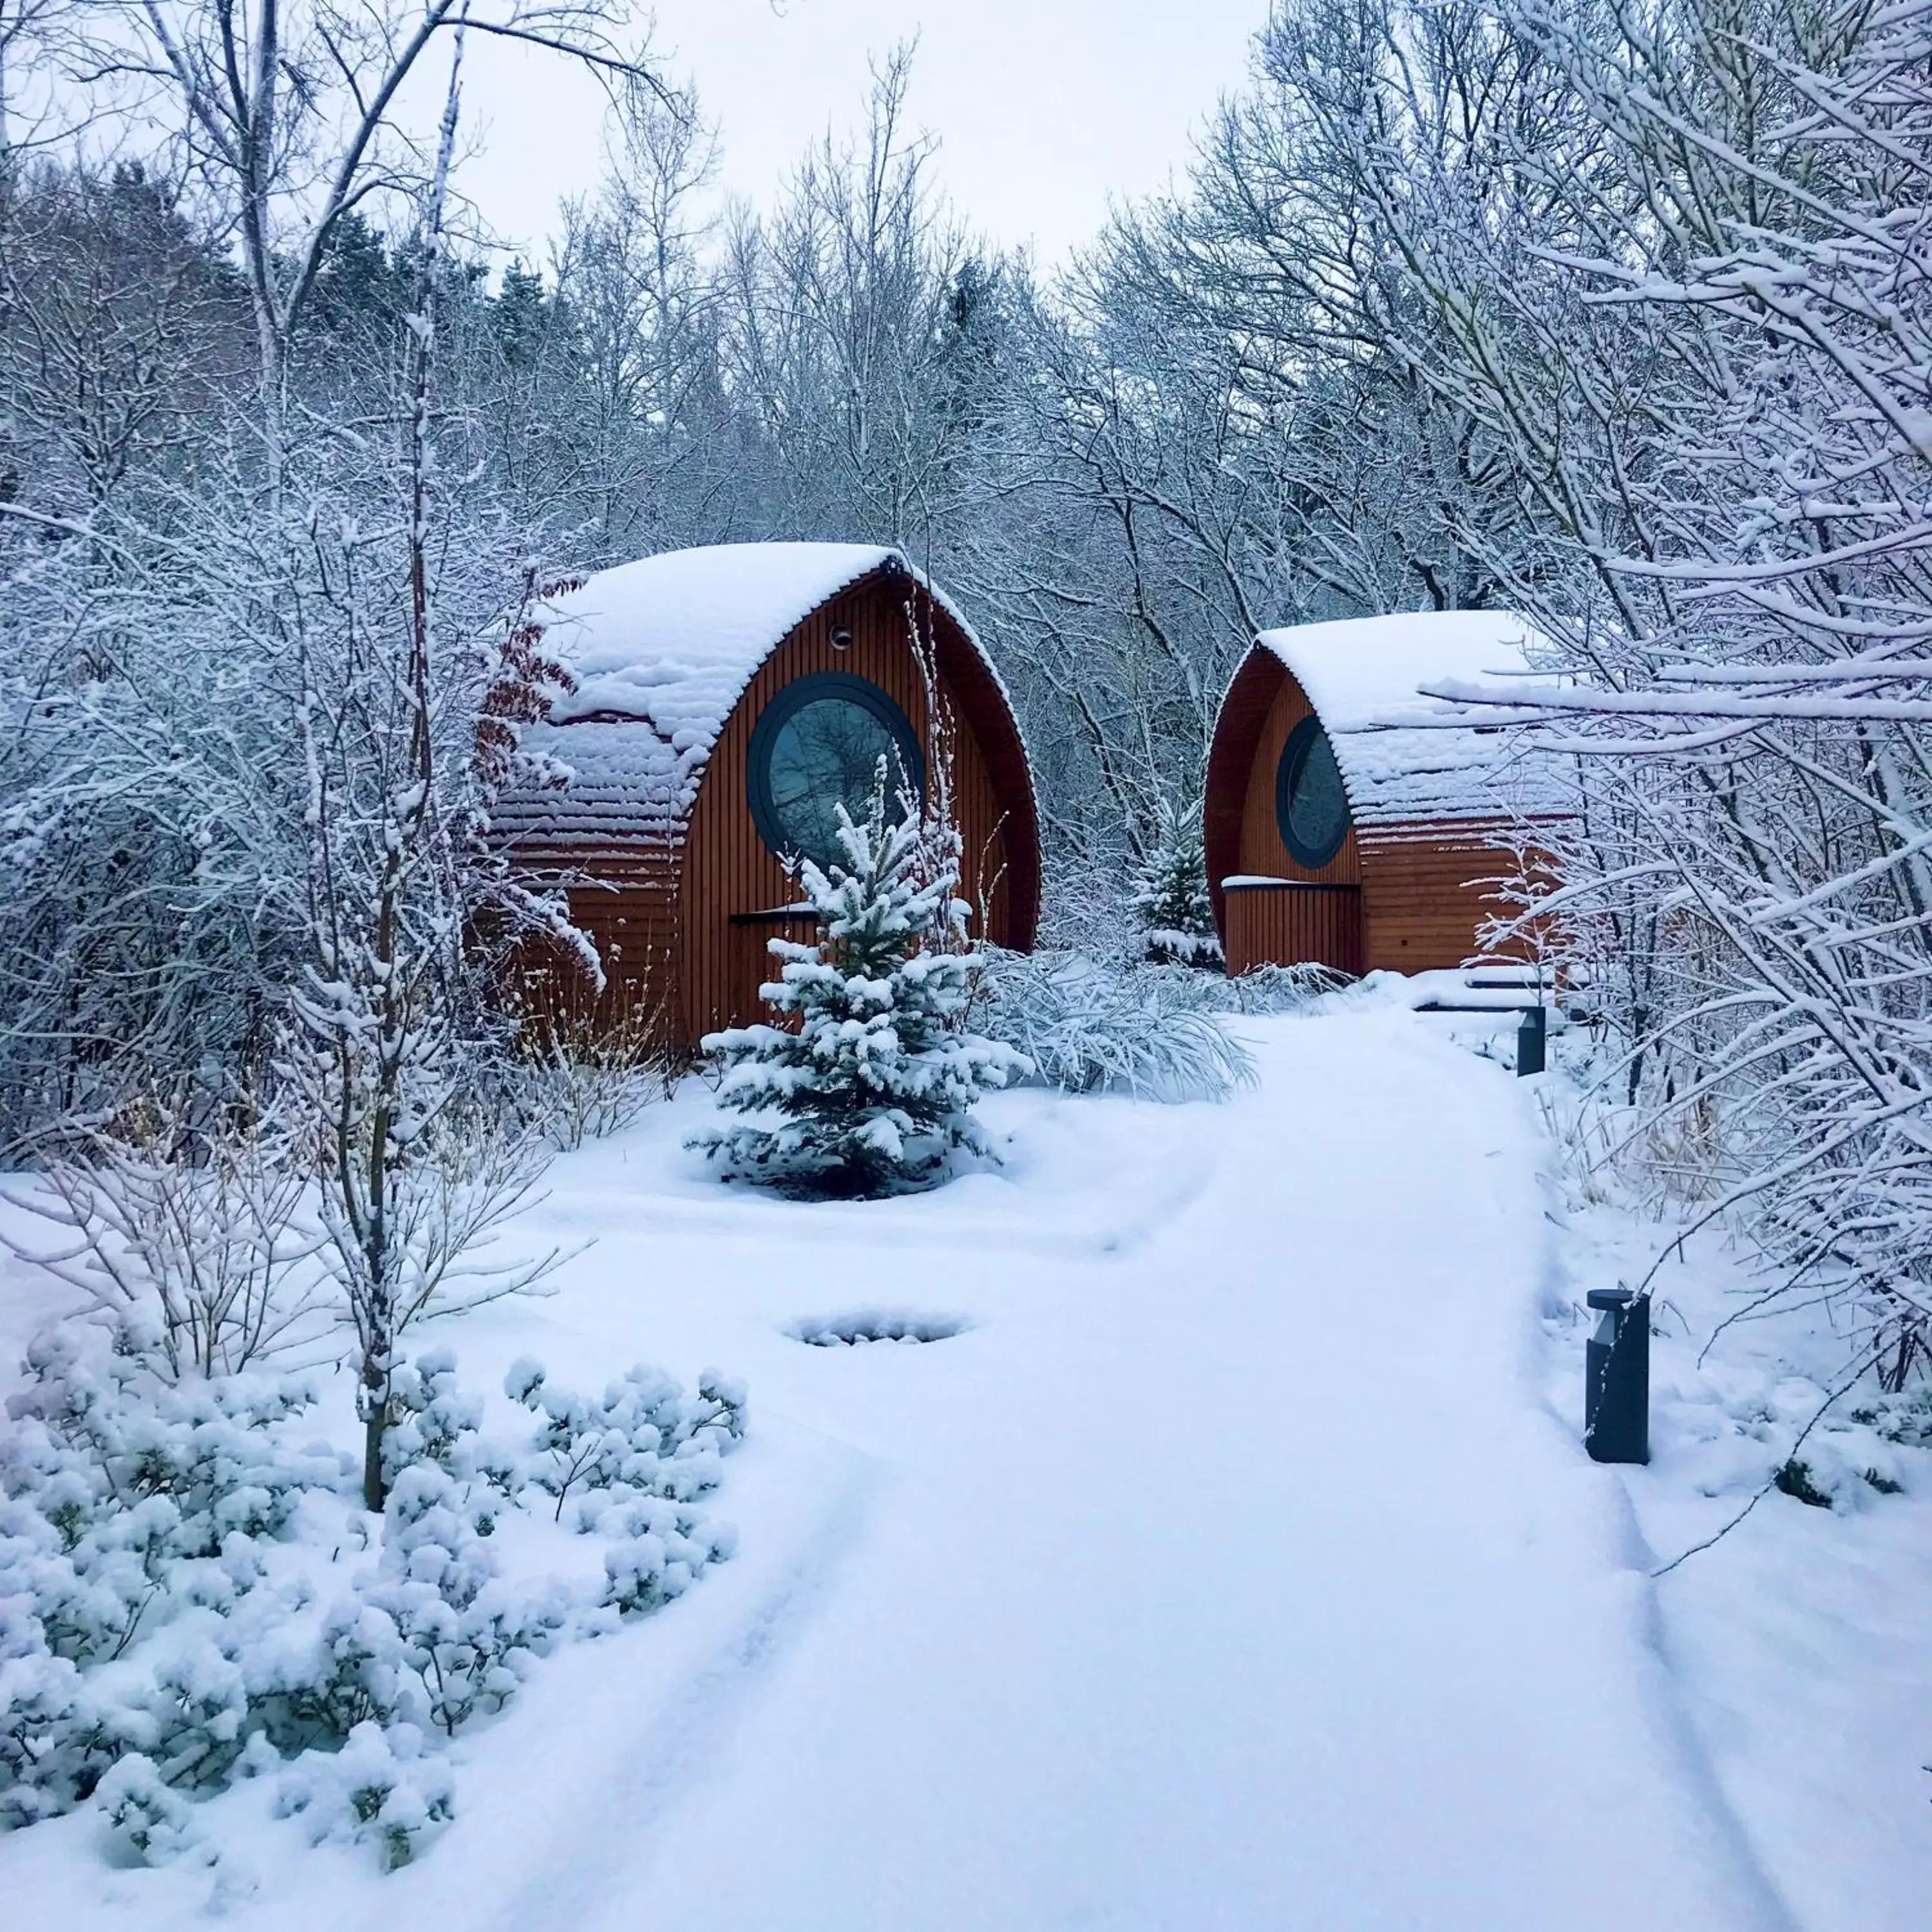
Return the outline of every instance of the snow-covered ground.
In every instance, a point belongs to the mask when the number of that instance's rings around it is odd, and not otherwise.
[[[1900,1932],[1932,1924],[1932,1452],[1928,1390],[1887,1401],[1865,1384],[1826,1406],[1850,1349],[1807,1332],[1818,1310],[1732,1322],[1706,1353],[1714,1330],[1757,1300],[1744,1258],[1706,1234],[1662,1270],[1652,1360],[1652,1464],[1620,1474],[1633,1508],[1635,1560],[1652,1570],[1683,1558],[1656,1583],[1658,1644],[1702,1748],[1796,1922],[1811,1932]],[[1602,1207],[1574,1214],[1562,1247],[1576,1302],[1588,1284],[1638,1280],[1652,1259],[1660,1232]],[[1580,1425],[1582,1389],[1574,1364],[1584,1326],[1572,1305],[1552,1321],[1551,1400]],[[1814,1493],[1810,1504],[1764,1485],[1814,1420],[1797,1454]],[[1722,1540],[1699,1555],[1684,1555],[1723,1532]]]
[[[1595,1468],[1577,1446],[1578,1300],[1638,1238],[1611,1217],[1567,1213],[1532,1090],[1450,1036],[1479,1024],[1346,1002],[1320,1016],[1240,1022],[1258,1046],[1260,1085],[1218,1108],[1015,1093],[986,1104],[1007,1164],[914,1199],[808,1207],[719,1187],[679,1145],[710,1104],[696,1084],[631,1132],[560,1162],[531,1243],[590,1240],[548,1300],[498,1306],[447,1329],[467,1383],[491,1388],[520,1354],[592,1388],[641,1357],[689,1378],[711,1362],[749,1383],[752,1429],[711,1507],[740,1528],[740,1553],[660,1615],[544,1661],[517,1703],[457,1742],[458,1822],[418,1863],[383,1877],[364,1852],[308,1846],[254,1784],[218,1799],[219,1866],[113,1869],[87,1810],[0,1839],[7,1921],[70,1928],[199,1924],[208,1909],[280,1932],[434,1922],[467,1932],[585,1932],[699,1923],[777,1932],[1058,1932],[1058,1928],[1576,1932],[1646,1924],[1697,1932],[1917,1932],[1932,1886],[1932,1702],[1923,1636],[1932,1483],[1841,1512],[1773,1496],[1736,1537],[1657,1582],[1648,1572],[1729,1512],[1741,1471],[1767,1466],[1684,1350],[1660,1342],[1657,1462],[1641,1472]],[[934,1342],[819,1347],[794,1338],[867,1312],[958,1330]],[[0,1344],[10,1362],[33,1317],[17,1267],[0,1299]]]

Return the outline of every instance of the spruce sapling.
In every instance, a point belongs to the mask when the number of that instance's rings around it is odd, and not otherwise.
[[[957,831],[900,795],[898,815],[888,814],[886,766],[881,760],[863,818],[838,808],[842,863],[800,862],[800,884],[819,917],[822,936],[815,944],[771,940],[781,976],[760,989],[770,1006],[796,1026],[752,1025],[709,1035],[702,1044],[724,1064],[718,1104],[736,1113],[778,1116],[778,1123],[709,1130],[689,1142],[720,1161],[728,1178],[751,1178],[799,1194],[872,1198],[932,1184],[956,1149],[992,1155],[969,1111],[981,1094],[1029,1070],[1022,1054],[964,1030],[963,1018],[974,965],[963,944],[968,909],[956,896],[961,852]]]
[[[1164,796],[1158,802],[1154,841],[1136,874],[1130,902],[1140,919],[1145,958],[1154,962],[1212,967],[1220,964],[1221,954],[1207,881],[1202,800],[1198,798],[1178,809]]]

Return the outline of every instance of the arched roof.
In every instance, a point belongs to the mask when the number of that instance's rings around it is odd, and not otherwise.
[[[955,606],[893,547],[842,543],[754,542],[668,551],[599,572],[537,610],[544,651],[569,671],[576,688],[554,698],[546,723],[525,729],[524,748],[568,775],[564,788],[502,800],[496,814],[499,828],[526,847],[634,838],[679,838],[720,733],[761,664],[795,628],[829,601],[884,569],[901,570],[944,610],[972,652],[978,686],[997,698],[1018,756],[1000,764],[1020,771],[1031,822],[1030,780],[1010,697],[986,652]]]
[[[676,749],[708,748],[758,666],[795,625],[839,592],[898,555],[886,547],[846,544],[777,542],[722,545],[667,552],[601,572],[540,611],[547,649],[568,667],[578,688],[553,702],[550,721],[560,724],[597,717],[649,720]]]
[[[1529,672],[1540,640],[1524,620],[1504,612],[1474,611],[1411,613],[1301,626],[1261,632],[1256,646],[1277,659],[1300,686],[1330,736],[1356,822],[1493,818],[1510,810],[1548,809],[1546,780],[1512,762],[1506,709],[1460,705],[1420,694],[1422,687],[1456,680],[1503,680]]]

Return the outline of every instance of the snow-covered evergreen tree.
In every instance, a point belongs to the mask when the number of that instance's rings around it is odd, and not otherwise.
[[[843,864],[800,863],[800,885],[820,917],[824,937],[815,944],[771,940],[782,976],[760,988],[764,998],[796,1028],[757,1024],[709,1035],[702,1044],[724,1063],[719,1104],[736,1112],[781,1117],[778,1123],[709,1130],[691,1142],[722,1162],[728,1176],[756,1178],[801,1192],[872,1197],[929,1185],[955,1149],[992,1154],[969,1111],[980,1096],[1028,1070],[1021,1053],[965,1030],[963,1022],[973,966],[962,942],[969,908],[956,898],[961,848],[956,830],[914,809],[890,814],[884,760],[862,820],[839,808]]]
[[[1140,918],[1147,957],[1156,962],[1206,965],[1219,964],[1222,958],[1207,881],[1201,799],[1178,808],[1165,796],[1159,802],[1153,842],[1136,872],[1129,902]]]

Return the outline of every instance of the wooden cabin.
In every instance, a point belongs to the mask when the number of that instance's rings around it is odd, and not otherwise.
[[[1350,974],[1460,968],[1477,956],[1483,921],[1503,910],[1492,882],[1518,872],[1518,839],[1526,819],[1550,811],[1538,775],[1516,767],[1508,734],[1495,710],[1423,698],[1419,687],[1522,674],[1531,634],[1520,619],[1479,611],[1412,614],[1270,630],[1259,635],[1231,684],[1217,719],[1206,783],[1204,835],[1211,898],[1230,974],[1269,964],[1318,963]]]
[[[1000,946],[1031,949],[1041,886],[1038,822],[1027,757],[1011,705],[998,676],[958,610],[894,549],[856,544],[764,542],[669,552],[598,574],[544,610],[543,650],[568,670],[575,687],[554,700],[546,722],[526,730],[524,748],[552,762],[562,782],[502,801],[495,821],[520,868],[566,884],[572,921],[596,945],[607,980],[596,1017],[641,1016],[674,1046],[691,1048],[708,1031],[764,1017],[758,988],[775,970],[766,944],[776,935],[809,940],[817,928],[788,866],[801,854],[822,863],[835,855],[836,804],[862,812],[880,756],[920,796],[950,749],[954,814],[964,846],[962,896],[974,908],[974,929]]]

